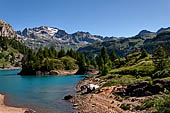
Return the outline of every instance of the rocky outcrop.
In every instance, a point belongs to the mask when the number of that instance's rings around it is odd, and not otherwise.
[[[64,97],[64,100],[68,100],[72,98],[73,96],[72,95],[68,95]]]
[[[78,70],[52,70],[51,72],[50,70],[50,75],[75,75],[76,74]]]
[[[118,91],[117,92],[113,91],[114,94],[116,94],[124,96],[140,97],[145,96],[149,96],[153,95],[158,94],[161,92],[164,92],[165,89],[169,91],[170,91],[170,81],[162,80],[154,80],[152,84],[147,81],[139,82],[128,85],[125,87],[123,87]]]
[[[2,20],[0,20],[0,36],[11,38],[17,37],[16,36],[16,34],[12,26],[4,21]]]
[[[83,67],[78,70],[76,74],[79,75],[97,75],[99,72],[99,70],[90,68],[91,67],[85,66],[87,67]]]

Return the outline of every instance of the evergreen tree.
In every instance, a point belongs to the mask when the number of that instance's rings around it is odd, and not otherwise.
[[[86,63],[89,67],[90,63],[91,63],[89,58],[88,57],[84,58],[86,59]]]
[[[112,47],[111,53],[109,55],[111,61],[113,62],[118,58],[113,48]]]
[[[96,68],[97,68],[97,63],[94,59],[93,61],[92,59],[91,64],[92,65]]]
[[[107,53],[107,48],[106,47],[102,47],[101,54],[101,56],[104,62],[104,66],[109,60],[109,57]]]
[[[65,49],[61,49],[58,53],[58,58],[64,57],[66,54],[64,50]]]
[[[148,54],[146,50],[144,48],[141,53],[141,57],[139,58],[144,58],[148,56]]]
[[[43,61],[44,57],[43,53],[43,49],[41,48],[40,48],[37,53],[37,57],[39,57],[40,61]]]
[[[49,50],[49,57],[51,58],[55,58],[56,56],[56,51],[54,47],[55,46],[51,46]]]
[[[86,65],[86,60],[84,55],[82,54],[81,54],[78,59],[78,64],[80,68],[87,66]]]
[[[107,75],[109,71],[109,68],[106,64],[103,68],[101,75]]]
[[[48,57],[45,61],[44,66],[44,70],[46,71],[50,71],[50,66]]]
[[[168,61],[168,54],[166,52],[164,47],[161,46],[157,48],[154,52],[153,57],[153,61],[155,65],[157,70],[161,70],[167,67],[169,59]]]
[[[49,57],[49,49],[46,47],[45,46],[43,53],[44,51],[44,56],[45,58]]]
[[[101,76],[102,75],[106,75],[109,71],[109,70],[112,65],[112,64],[107,53],[107,51],[106,47],[102,47],[101,51],[101,55],[99,55],[96,59]]]

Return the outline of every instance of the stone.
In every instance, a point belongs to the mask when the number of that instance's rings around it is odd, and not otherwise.
[[[0,36],[11,38],[17,37],[17,36],[12,26],[4,21],[2,20],[0,20]]]
[[[72,96],[70,95],[68,95],[64,97],[64,100],[68,100],[72,98]]]

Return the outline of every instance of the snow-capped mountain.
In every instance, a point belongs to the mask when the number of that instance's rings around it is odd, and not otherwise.
[[[17,30],[17,34],[19,37],[28,38],[52,38],[54,35],[55,34],[59,31],[57,28],[55,28],[44,26],[40,26],[42,27],[37,27],[32,29],[28,28],[30,29],[25,28],[22,32],[18,31]]]
[[[56,46],[56,48],[70,48],[70,47],[75,49],[82,46],[89,44],[91,44],[95,42],[101,42],[103,41],[103,37],[101,36],[92,35],[88,32],[78,32],[71,34],[66,33],[64,30],[61,30],[57,28],[44,26],[40,26],[42,27],[31,28],[26,28],[22,31],[18,31],[16,32],[19,39],[23,41],[23,43],[24,43],[28,46],[35,49],[42,47],[54,45],[52,46]]]

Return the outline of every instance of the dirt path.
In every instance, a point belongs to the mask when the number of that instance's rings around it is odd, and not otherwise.
[[[76,96],[72,98],[74,99],[69,100],[75,105],[73,105],[76,110],[77,108],[77,112],[84,113],[135,113],[131,111],[128,111],[130,110],[125,111],[120,108],[120,104],[121,106],[122,102],[120,102],[116,100],[115,101],[115,97],[116,96],[112,95],[112,90],[115,88],[113,87],[107,87],[102,89],[102,92],[101,92],[97,94],[91,93],[92,94],[82,95],[74,95]]]

